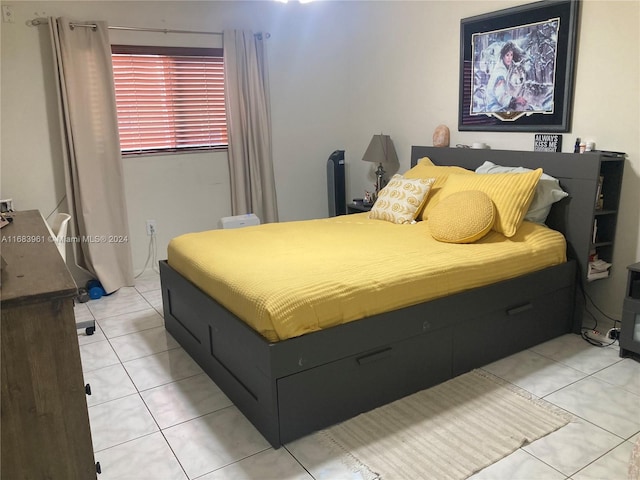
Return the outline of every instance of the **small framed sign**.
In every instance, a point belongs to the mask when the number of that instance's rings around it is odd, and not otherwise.
[[[562,136],[554,134],[536,134],[534,141],[534,151],[551,152],[561,152],[562,148]]]

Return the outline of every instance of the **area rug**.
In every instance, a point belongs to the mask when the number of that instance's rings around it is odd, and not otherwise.
[[[395,480],[400,479],[464,479],[501,459],[519,448],[564,426],[572,419],[571,415],[549,403],[484,371],[475,370],[441,384],[363,414],[320,432],[320,436],[351,469],[360,473],[363,479]]]

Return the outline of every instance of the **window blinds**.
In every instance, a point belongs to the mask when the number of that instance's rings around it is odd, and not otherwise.
[[[114,46],[112,56],[121,147],[123,153],[145,152],[194,148],[227,147],[227,135],[224,93],[224,70],[221,49],[215,50],[216,55],[191,54],[187,55],[143,53],[122,53],[123,47],[118,48]]]

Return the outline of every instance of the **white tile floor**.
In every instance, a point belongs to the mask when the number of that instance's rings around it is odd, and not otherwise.
[[[92,385],[92,395],[87,397],[95,456],[102,468],[101,480],[126,479],[132,480],[311,479],[358,479],[359,475],[350,471],[337,458],[332,458],[315,436],[311,435],[274,450],[164,329],[159,277],[152,273],[137,280],[135,288],[124,288],[108,297],[75,306],[77,321],[96,318],[97,332],[91,336],[78,332],[85,381]],[[627,478],[627,466],[633,445],[640,432],[640,362],[619,358],[617,347],[598,348],[591,346],[576,335],[566,335],[486,366],[486,370],[574,414],[577,421],[523,448],[472,477],[476,479],[524,479],[622,480]]]

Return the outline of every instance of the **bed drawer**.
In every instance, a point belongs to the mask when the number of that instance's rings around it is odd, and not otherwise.
[[[478,316],[456,326],[454,330],[453,355],[453,374],[458,375],[479,367],[571,331],[573,300],[573,288],[569,287],[528,300],[511,303],[503,303],[503,306],[488,314]]]
[[[279,379],[277,383],[281,442],[287,442],[308,433],[334,424],[407,395],[449,379],[451,375],[451,328],[421,335],[317,367]]]

